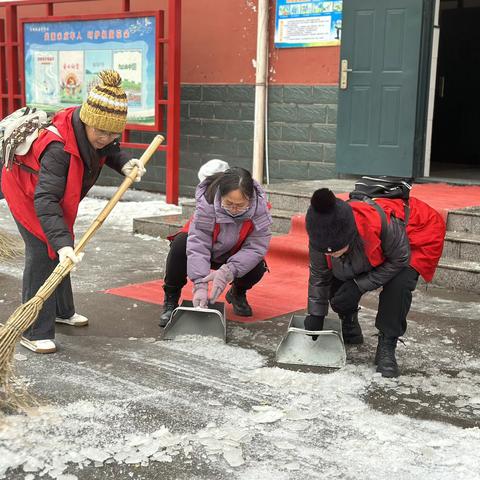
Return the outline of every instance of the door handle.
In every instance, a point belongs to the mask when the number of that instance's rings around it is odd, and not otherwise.
[[[341,61],[340,80],[340,89],[345,91],[348,87],[348,73],[353,71],[353,69],[349,68],[348,67],[348,60],[344,59]]]
[[[443,76],[441,76],[439,82],[440,83],[439,88],[439,97],[443,99],[445,96],[445,77]]]

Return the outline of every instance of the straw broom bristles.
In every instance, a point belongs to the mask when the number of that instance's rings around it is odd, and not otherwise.
[[[15,382],[12,367],[12,361],[17,342],[19,341],[22,335],[35,321],[46,299],[50,297],[65,277],[73,269],[73,264],[70,259],[66,259],[63,263],[58,265],[34,297],[17,308],[7,321],[0,329],[0,375],[1,387],[6,398],[1,400],[4,404],[9,403],[19,403],[14,401],[8,401],[8,397],[12,396]]]
[[[5,232],[0,231],[0,259],[11,259],[21,254],[23,249],[20,243],[14,238],[10,235]]]
[[[55,291],[57,287],[73,268],[75,264],[67,257],[62,263],[58,265],[33,298],[17,308],[4,325],[0,327],[0,388],[5,398],[0,398],[0,407],[15,405],[16,400],[12,392],[14,388],[13,361],[15,348],[22,335],[35,321],[44,303]],[[125,192],[131,185],[136,177],[139,168],[135,167],[130,175],[125,178],[115,194],[82,237],[75,249],[76,254],[82,252],[85,246],[101,226],[106,218]],[[157,134],[139,160],[145,165],[165,138]]]

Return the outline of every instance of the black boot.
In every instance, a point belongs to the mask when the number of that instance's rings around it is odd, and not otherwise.
[[[358,310],[354,314],[339,314],[339,317],[342,321],[342,331],[343,339],[345,344],[363,344],[364,340],[361,328],[358,319]]]
[[[382,377],[392,378],[393,377],[398,377],[400,373],[395,356],[395,351],[398,339],[398,337],[390,337],[384,336],[384,334],[380,332],[378,339],[378,344],[375,357],[375,363],[377,367],[376,371],[382,374]]]
[[[248,303],[246,296],[246,291],[238,289],[233,285],[227,293],[225,298],[228,303],[232,304],[235,315],[248,317],[253,315],[252,309]]]
[[[167,323],[168,323],[173,312],[178,306],[178,304],[181,292],[177,292],[171,293],[165,292],[163,308],[162,314],[160,318],[159,327],[165,327]]]

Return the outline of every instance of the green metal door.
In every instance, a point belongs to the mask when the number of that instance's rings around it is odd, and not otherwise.
[[[343,19],[339,100],[337,142],[337,169],[338,173],[378,175],[413,176],[414,168],[414,148],[421,40],[423,0],[344,0],[343,5]]]

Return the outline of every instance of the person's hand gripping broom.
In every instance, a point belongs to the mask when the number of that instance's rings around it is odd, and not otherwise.
[[[16,309],[4,325],[0,326],[0,395],[5,398],[0,398],[0,406],[13,404],[11,397],[13,393],[11,388],[13,383],[13,360],[15,348],[22,335],[35,321],[44,303],[54,292],[57,287],[73,268],[75,264],[67,257],[62,263],[58,265],[38,291],[34,297]],[[137,176],[138,167],[134,167],[132,171],[124,180],[114,195],[88,229],[75,248],[75,254],[82,252],[88,243],[126,191],[132,184]],[[157,135],[142,155],[140,160],[145,166],[164,139],[161,135]]]

